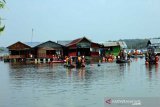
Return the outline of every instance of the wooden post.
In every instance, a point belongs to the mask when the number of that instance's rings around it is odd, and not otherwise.
[[[50,62],[50,59],[48,59],[48,62]]]
[[[44,57],[43,62],[44,63],[46,63],[46,59]]]
[[[39,64],[41,62],[39,58],[38,61]]]
[[[36,58],[35,61],[36,64],[38,62]]]

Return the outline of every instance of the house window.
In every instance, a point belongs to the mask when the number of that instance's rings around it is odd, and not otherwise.
[[[90,51],[93,52],[99,52],[99,49],[97,48],[90,48]]]
[[[59,55],[61,54],[61,51],[60,50],[56,50],[56,54]]]
[[[56,54],[56,51],[54,50],[46,50],[46,54],[48,55],[52,55]]]

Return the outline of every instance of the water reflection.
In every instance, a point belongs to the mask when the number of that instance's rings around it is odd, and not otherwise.
[[[159,71],[158,73],[159,69],[159,65],[157,64],[155,65],[146,65],[146,72],[149,78],[149,80],[153,80],[152,79],[155,74],[156,79],[157,78],[159,77]]]
[[[72,77],[72,69],[66,69],[67,78],[68,77]]]
[[[80,79],[84,79],[85,77],[85,68],[80,68],[82,69],[78,69],[78,76]]]
[[[118,64],[119,66],[119,70],[120,72],[124,72],[126,69],[127,63],[121,63],[123,64]]]
[[[1,63],[0,65],[3,70],[0,73],[3,76],[0,78],[1,84],[3,83],[6,88],[0,87],[0,106],[4,107],[8,107],[12,106],[17,107],[61,107],[72,107],[70,106],[77,107],[96,107],[103,106],[104,97],[111,96],[116,96],[139,97],[160,97],[160,77],[159,66],[155,65],[151,66],[146,66],[144,59],[139,59],[135,60],[133,58],[131,63],[123,64],[116,64],[115,62],[111,63],[101,63],[101,66],[98,67],[96,63],[89,64],[84,68],[77,69],[75,68],[72,69],[64,68],[62,64],[12,64],[6,63],[8,64]],[[11,93],[9,94],[2,94],[4,93]],[[5,101],[4,99],[10,99]],[[6,103],[8,101],[11,103]]]

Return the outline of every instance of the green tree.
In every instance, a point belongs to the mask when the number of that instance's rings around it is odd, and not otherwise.
[[[6,0],[0,0],[0,9],[4,8],[6,2],[4,1]],[[0,18],[0,32],[2,32],[4,30],[5,26],[1,26],[1,15]]]

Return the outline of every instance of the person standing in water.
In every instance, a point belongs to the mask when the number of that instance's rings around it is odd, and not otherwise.
[[[82,61],[81,66],[85,66],[85,58],[86,57],[82,56],[82,60],[81,63]]]

